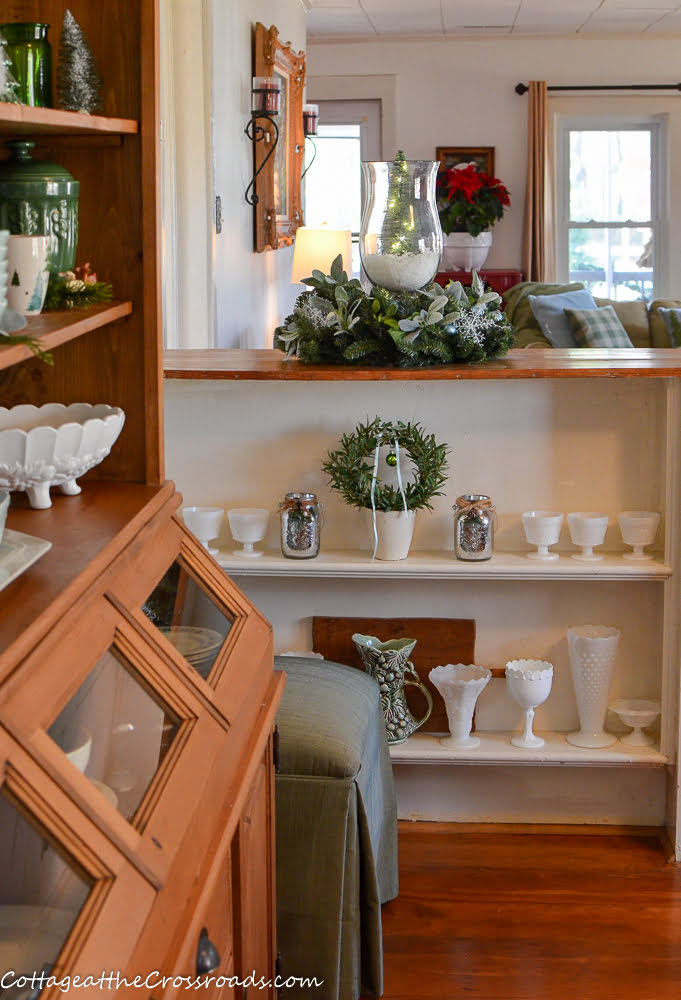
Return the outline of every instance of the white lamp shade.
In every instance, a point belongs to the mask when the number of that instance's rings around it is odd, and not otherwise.
[[[333,260],[341,253],[344,270],[349,271],[351,267],[352,252],[351,233],[349,229],[343,230],[332,229],[326,226],[315,228],[302,226],[296,232],[291,279],[292,283],[302,282],[303,279],[311,276],[315,268],[328,275]]]

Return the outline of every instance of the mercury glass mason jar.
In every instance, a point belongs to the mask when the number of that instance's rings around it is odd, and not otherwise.
[[[392,162],[372,161],[362,163],[367,198],[360,231],[360,255],[365,274],[372,284],[395,292],[416,290],[431,284],[439,268],[443,245],[443,237],[435,200],[435,184],[439,161],[407,160],[399,153]]]

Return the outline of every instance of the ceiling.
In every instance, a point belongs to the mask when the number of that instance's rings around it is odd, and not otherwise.
[[[589,37],[609,35],[623,36],[681,36],[681,0],[300,0],[306,10],[308,41],[371,40],[405,37],[452,38],[471,36],[570,36]]]

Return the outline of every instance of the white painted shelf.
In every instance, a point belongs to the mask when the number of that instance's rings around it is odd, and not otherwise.
[[[663,580],[672,575],[672,568],[657,558],[638,562],[625,560],[620,553],[606,553],[601,561],[581,562],[562,552],[557,560],[543,562],[527,558],[524,552],[496,552],[490,560],[479,562],[468,562],[455,559],[452,551],[415,550],[404,560],[395,562],[372,560],[367,550],[337,550],[323,551],[313,559],[289,559],[276,552],[268,551],[256,558],[242,557],[221,549],[215,559],[231,576],[328,578],[427,579],[554,580]]]
[[[390,755],[393,763],[438,764],[468,763],[473,764],[541,764],[605,766],[625,765],[630,766],[662,766],[670,762],[669,757],[661,752],[657,746],[634,749],[618,742],[609,747],[597,750],[574,747],[568,743],[564,733],[535,731],[545,739],[545,745],[539,749],[529,750],[514,747],[510,744],[511,732],[490,732],[478,731],[475,735],[479,736],[481,741],[479,747],[468,750],[455,750],[444,747],[436,735],[415,733],[404,742],[390,747]]]

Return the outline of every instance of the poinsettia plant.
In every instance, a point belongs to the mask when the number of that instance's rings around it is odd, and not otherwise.
[[[491,229],[503,216],[506,207],[510,206],[510,197],[507,189],[500,180],[487,174],[474,162],[458,164],[437,174],[437,205],[443,233],[466,232],[473,236],[478,236],[481,232]]]

